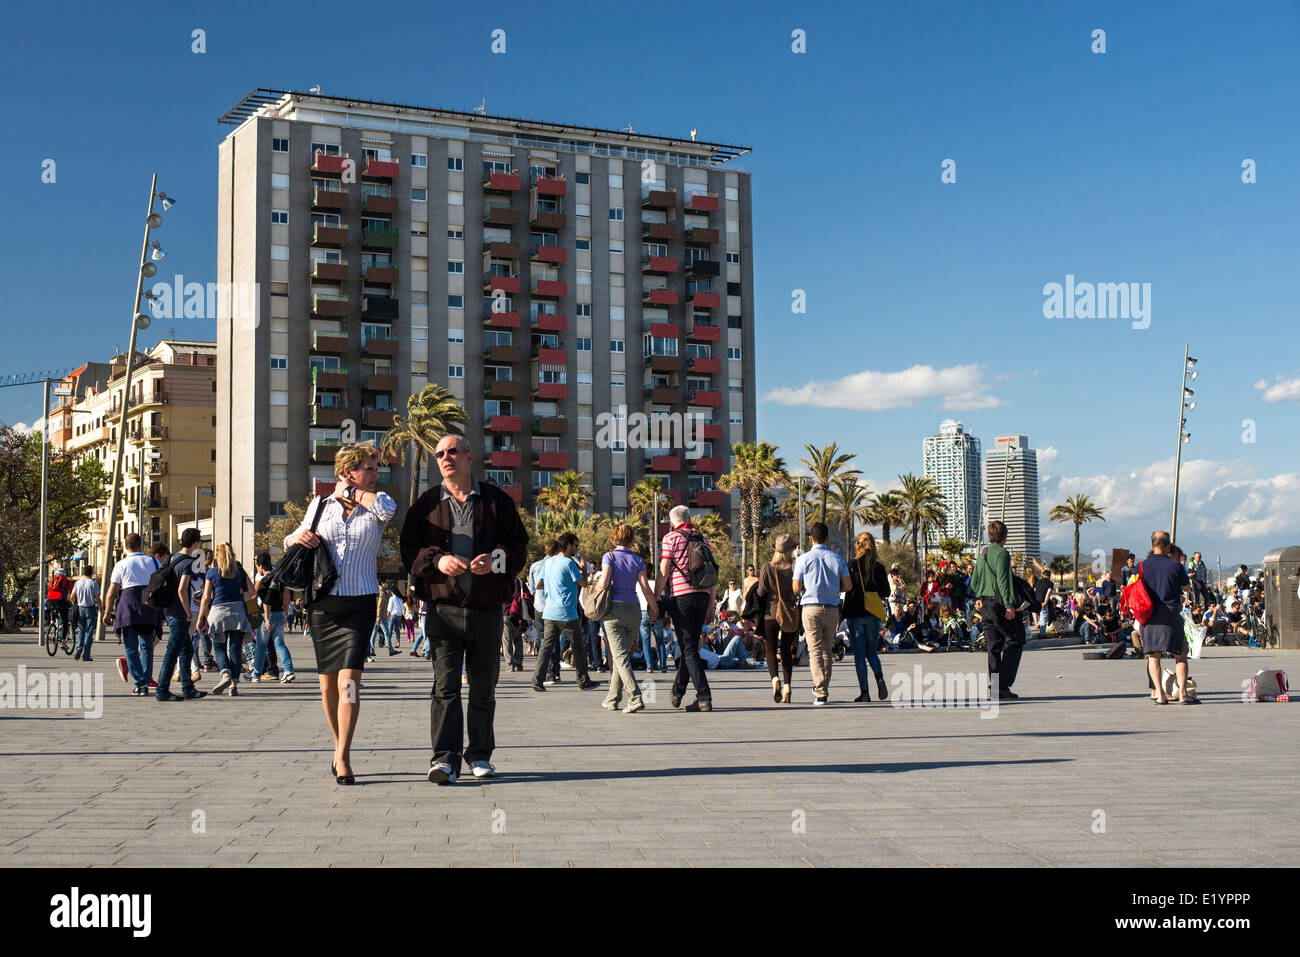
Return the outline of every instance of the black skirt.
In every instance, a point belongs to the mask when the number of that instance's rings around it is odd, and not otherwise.
[[[1183,617],[1160,602],[1155,602],[1152,616],[1145,625],[1140,626],[1139,632],[1144,654],[1167,653],[1177,655],[1186,654],[1188,650]]]
[[[308,609],[312,644],[316,655],[318,673],[324,674],[344,670],[363,670],[369,651],[369,642],[376,620],[376,594],[362,596],[329,596],[318,600]]]

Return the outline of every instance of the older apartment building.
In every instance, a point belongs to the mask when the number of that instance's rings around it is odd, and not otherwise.
[[[219,146],[218,280],[255,305],[249,316],[230,306],[218,316],[216,537],[239,542],[329,476],[341,432],[378,440],[411,395],[430,382],[447,387],[466,405],[478,477],[495,482],[524,506],[563,469],[578,469],[595,491],[594,509],[617,512],[627,506],[627,490],[645,475],[661,475],[673,499],[730,516],[731,497],[713,488],[715,477],[729,468],[730,445],[755,438],[752,251],[749,174],[724,165],[746,149],[721,144],[299,92],[256,90],[221,118],[234,128]],[[633,414],[662,422],[669,416],[699,416],[701,443],[642,442],[602,438],[602,423],[632,422]],[[380,482],[405,502],[406,474],[393,466]]]

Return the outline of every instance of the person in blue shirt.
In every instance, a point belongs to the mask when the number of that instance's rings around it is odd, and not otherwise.
[[[578,539],[572,532],[567,532],[558,539],[560,549],[558,553],[546,559],[541,571],[542,591],[545,603],[542,615],[544,626],[538,657],[537,667],[531,686],[534,691],[545,691],[544,682],[557,652],[557,644],[561,633],[567,635],[572,651],[580,691],[598,686],[588,675],[585,642],[579,641],[577,636],[579,591],[588,582],[574,558],[577,553]]]
[[[814,686],[814,705],[827,704],[835,637],[840,621],[840,595],[852,588],[848,566],[843,556],[824,547],[830,533],[825,523],[815,522],[810,527],[809,534],[813,544],[809,551],[799,556],[792,571],[794,593],[800,598],[801,612]]]

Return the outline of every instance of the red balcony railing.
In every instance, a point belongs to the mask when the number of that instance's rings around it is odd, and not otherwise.
[[[538,347],[533,358],[542,363],[558,365],[565,365],[567,362],[567,351],[561,348]]]
[[[723,460],[719,457],[700,457],[691,462],[692,469],[697,472],[716,474],[724,471]]]
[[[652,289],[645,290],[642,302],[653,305],[677,305],[679,300],[677,291],[670,289]]]
[[[717,194],[711,193],[695,193],[685,202],[685,210],[692,212],[710,212],[719,210],[719,203]]]
[[[521,328],[521,313],[517,311],[509,311],[497,312],[489,310],[484,315],[484,325],[489,328],[506,329],[516,329]]]
[[[500,290],[507,293],[517,294],[521,292],[521,279],[517,276],[506,276],[490,275],[484,288],[493,291]]]
[[[537,383],[534,388],[534,395],[539,398],[544,399],[568,399],[568,387],[566,383]]]
[[[723,426],[720,424],[705,424],[701,426],[702,438],[706,440],[720,440],[723,436]]]
[[[554,470],[565,470],[569,468],[569,457],[567,453],[559,452],[538,452],[534,454],[534,465],[539,469]]]
[[[522,431],[522,420],[520,416],[510,416],[494,415],[489,418],[488,429],[493,432],[508,433],[517,433]]]
[[[681,470],[681,459],[677,456],[652,456],[649,461],[649,469],[655,472],[675,472]]]
[[[483,184],[483,189],[491,191],[511,192],[519,190],[521,185],[519,174],[490,173],[487,179]]]
[[[561,264],[567,262],[567,251],[565,247],[544,245],[541,245],[532,251],[531,258],[536,261],[553,264]]]
[[[496,468],[517,467],[522,467],[522,452],[518,450],[497,450],[490,453],[488,463],[492,467]]]
[[[312,171],[320,173],[341,174],[350,161],[346,155],[327,155],[323,153],[316,153],[313,158]]]
[[[522,503],[522,488],[518,486],[500,486],[501,490],[506,493],[508,497],[517,504]]]
[[[726,493],[721,491],[713,490],[699,490],[693,493],[694,504],[703,507],[720,507],[725,505],[726,499]]]
[[[395,161],[384,161],[368,158],[365,164],[363,175],[390,179],[395,178],[399,175],[399,164]],[[717,209],[716,200],[713,209]]]
[[[563,179],[554,179],[539,176],[536,180],[535,186],[539,195],[552,196],[562,196],[566,195],[567,189],[567,182]]]
[[[692,324],[687,333],[687,338],[693,340],[704,342],[720,342],[722,335],[722,328],[719,326],[697,322]]]
[[[678,263],[675,258],[662,256],[642,256],[642,272],[662,274],[669,274],[678,272]]]
[[[709,357],[694,357],[688,360],[688,369],[697,373],[712,374],[716,374],[721,372],[721,359]]]
[[[717,407],[721,406],[722,402],[722,394],[720,391],[706,390],[697,390],[699,391],[689,392],[687,396],[688,403],[702,406]]]
[[[554,298],[564,298],[567,294],[567,282],[558,280],[539,280],[534,281],[531,292],[534,296]]]
[[[548,313],[539,313],[532,321],[532,327],[540,331],[546,331],[561,332],[567,330],[567,317],[563,315]]]
[[[690,302],[693,307],[702,309],[709,308],[718,308],[721,304],[721,297],[719,293],[705,292],[695,292],[691,297]]]
[[[678,325],[673,323],[651,323],[651,333],[655,338],[676,339],[680,334]]]

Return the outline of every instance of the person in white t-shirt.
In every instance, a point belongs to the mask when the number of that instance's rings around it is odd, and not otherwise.
[[[388,650],[390,657],[399,653],[395,645],[400,646],[400,631],[404,626],[404,616],[405,602],[394,588],[388,599],[386,611],[387,623],[387,636]]]

